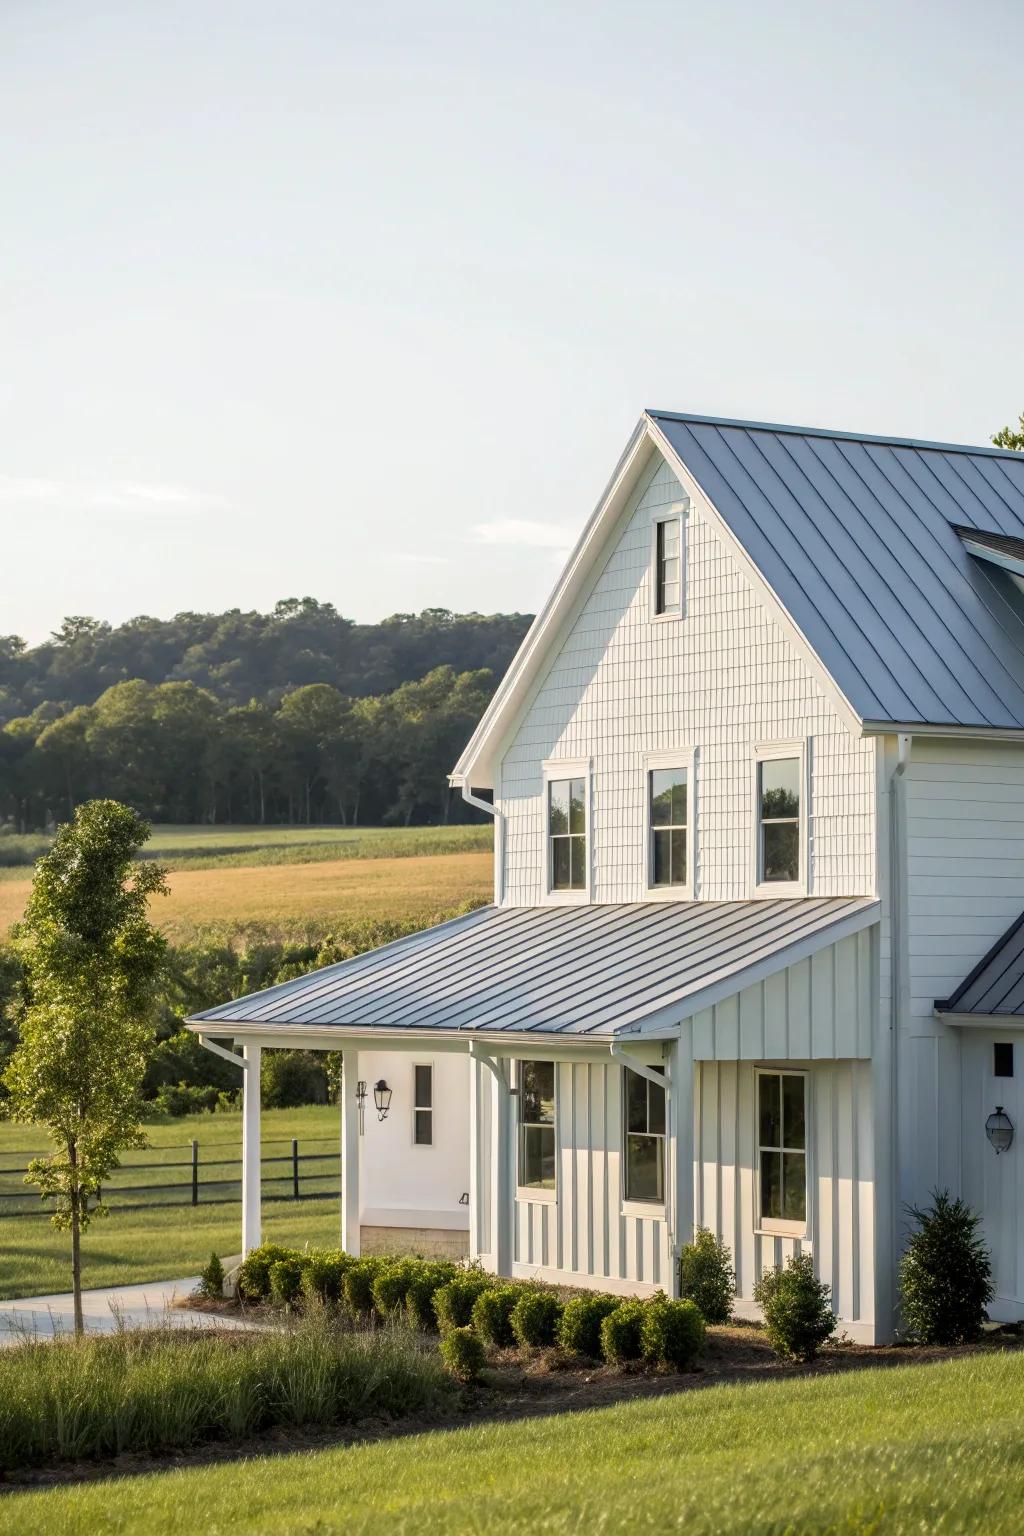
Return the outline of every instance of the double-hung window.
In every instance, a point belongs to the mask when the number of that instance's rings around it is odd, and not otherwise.
[[[518,1159],[517,1182],[520,1188],[533,1191],[556,1191],[555,1102],[555,1066],[554,1062],[520,1061],[518,1069]]]
[[[804,894],[806,886],[805,863],[805,760],[803,744],[798,743],[756,749],[756,886],[765,894]]]
[[[547,785],[547,817],[548,829],[549,887],[552,892],[584,892],[587,888],[587,821],[586,780],[582,775],[562,778],[549,778]]]
[[[760,1223],[762,1227],[800,1235],[805,1231],[807,1218],[807,1079],[805,1073],[758,1071],[758,1154]]]
[[[683,604],[684,554],[683,518],[680,512],[675,511],[654,521],[652,533],[651,598],[653,616],[657,618],[677,617],[681,615]]]
[[[650,840],[650,882],[653,887],[686,887],[688,883],[688,770],[684,767],[672,768],[651,768],[648,773]]]
[[[414,1122],[414,1144],[424,1146],[433,1145],[433,1067],[429,1064],[414,1064],[414,1073],[413,1118]]]
[[[666,1099],[664,1088],[628,1068],[624,1068],[623,1076],[624,1106],[624,1146],[625,1162],[624,1195],[630,1201],[664,1202]]]

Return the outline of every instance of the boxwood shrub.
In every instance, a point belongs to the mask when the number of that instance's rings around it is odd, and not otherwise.
[[[479,1293],[474,1303],[471,1317],[472,1325],[483,1341],[498,1349],[512,1347],[516,1341],[512,1328],[511,1315],[522,1293],[522,1287],[511,1285],[499,1285]]]
[[[369,1256],[355,1260],[345,1269],[342,1284],[345,1303],[353,1314],[358,1317],[366,1317],[372,1312],[374,1304],[373,1289],[374,1283],[385,1262],[381,1257]]]
[[[642,1355],[641,1333],[646,1305],[640,1300],[626,1300],[619,1303],[602,1321],[600,1332],[602,1355],[607,1362],[614,1365],[620,1365],[640,1359]]]
[[[449,1261],[439,1260],[420,1262],[406,1292],[405,1305],[407,1317],[412,1326],[424,1332],[435,1332],[438,1326],[434,1303],[434,1298],[437,1291],[452,1280],[458,1272],[456,1266]]]
[[[381,1316],[391,1316],[404,1308],[409,1288],[421,1266],[421,1262],[413,1259],[400,1259],[384,1263],[375,1276],[372,1288],[374,1306]]]
[[[605,1318],[622,1303],[619,1297],[597,1293],[592,1295],[581,1295],[573,1297],[565,1304],[558,1331],[558,1343],[567,1353],[598,1360],[601,1356],[601,1327]]]
[[[682,1370],[689,1370],[699,1357],[704,1347],[706,1332],[704,1319],[695,1302],[688,1299],[671,1300],[667,1298],[656,1297],[645,1303],[640,1331],[640,1339],[643,1358],[651,1364]]]
[[[436,1318],[442,1334],[450,1329],[468,1326],[471,1322],[472,1310],[479,1295],[494,1285],[493,1278],[478,1270],[461,1271],[435,1292],[433,1299]]]
[[[269,1280],[271,1300],[277,1305],[291,1306],[301,1295],[304,1264],[302,1257],[296,1256],[274,1261],[269,1267]]]
[[[707,1227],[697,1227],[693,1242],[684,1246],[680,1258],[680,1293],[682,1298],[692,1300],[698,1307],[707,1324],[723,1324],[729,1322],[736,1290],[731,1250]]]
[[[836,1317],[831,1307],[830,1287],[815,1276],[812,1257],[808,1254],[791,1256],[785,1269],[766,1270],[755,1284],[754,1297],[763,1309],[768,1340],[775,1353],[782,1358],[805,1361],[815,1358],[821,1345],[834,1333]]]
[[[270,1268],[272,1264],[286,1260],[299,1260],[301,1256],[298,1251],[275,1244],[268,1243],[253,1249],[245,1258],[239,1268],[237,1277],[238,1293],[242,1300],[249,1302],[257,1302],[267,1299],[270,1294]]]
[[[563,1303],[553,1291],[531,1287],[521,1292],[511,1312],[510,1318],[511,1328],[517,1344],[525,1348],[543,1348],[555,1344],[563,1309]]]
[[[448,1329],[443,1335],[440,1344],[441,1357],[447,1369],[462,1382],[470,1382],[478,1379],[486,1358],[483,1343],[471,1326],[459,1326]]]
[[[345,1271],[354,1261],[351,1255],[339,1250],[312,1250],[306,1255],[303,1274],[303,1288],[305,1295],[327,1305],[335,1305],[343,1299],[343,1279]]]

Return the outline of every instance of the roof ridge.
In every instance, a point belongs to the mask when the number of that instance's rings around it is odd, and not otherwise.
[[[993,445],[968,445],[895,436],[776,423],[645,408],[645,415],[652,418],[679,422],[830,439],[944,452],[978,455],[1023,461],[1024,454],[1016,450],[1000,448]]]

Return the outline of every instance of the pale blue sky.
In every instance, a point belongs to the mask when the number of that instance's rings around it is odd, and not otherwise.
[[[243,606],[309,592],[361,620],[432,604],[486,610],[536,608],[644,405],[977,442],[1024,408],[1023,212],[1019,195],[1024,11],[1014,0],[838,5],[806,0],[602,4],[348,3],[344,0],[0,0],[0,520],[0,628],[38,641],[69,611],[107,617]]]

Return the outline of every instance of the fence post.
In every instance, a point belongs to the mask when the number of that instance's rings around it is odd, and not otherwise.
[[[193,1208],[199,1204],[199,1141],[192,1138],[191,1145],[191,1162],[192,1192],[191,1201]]]
[[[293,1183],[293,1197],[296,1201],[300,1198],[299,1187],[299,1169],[298,1138],[292,1140],[292,1161]]]

